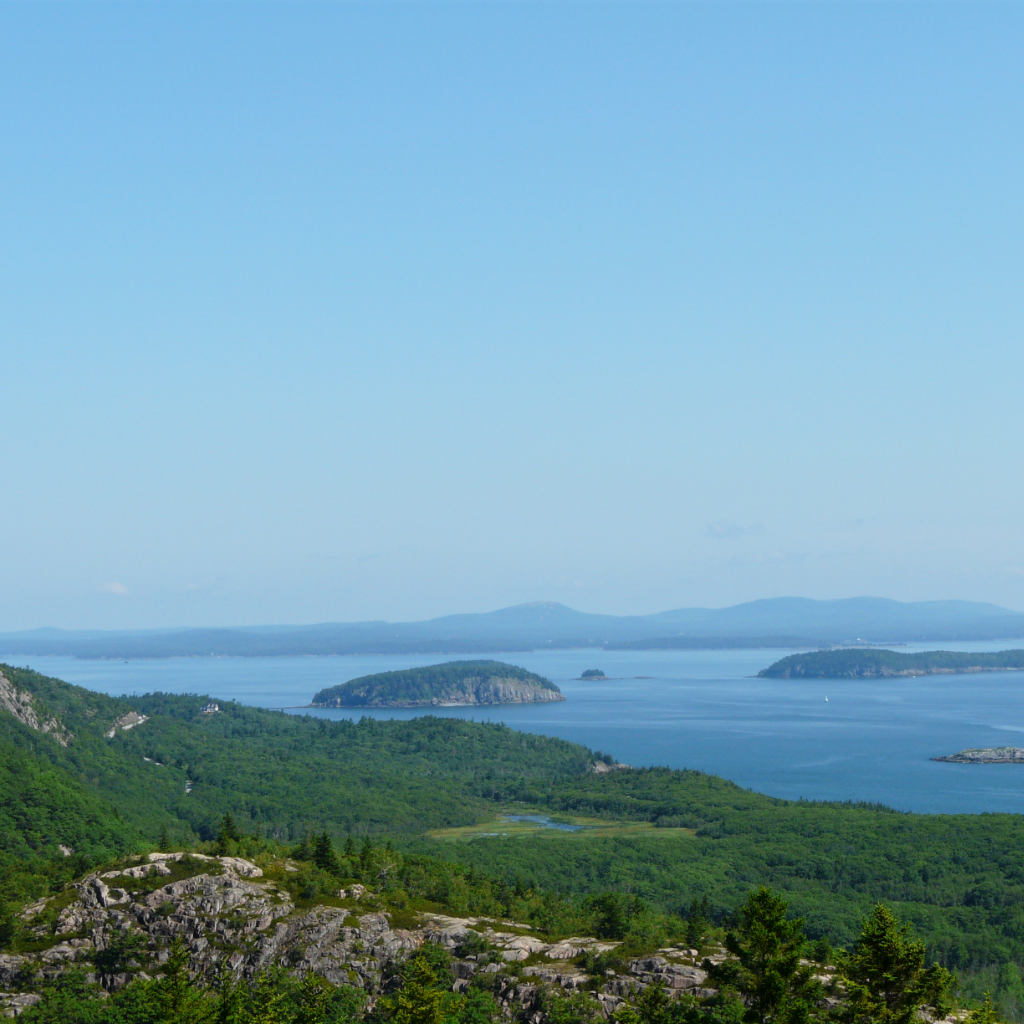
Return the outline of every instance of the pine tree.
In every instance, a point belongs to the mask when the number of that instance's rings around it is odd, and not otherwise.
[[[169,851],[170,845],[170,840],[167,829],[166,824],[161,825],[160,836],[158,842],[159,850],[164,852]]]

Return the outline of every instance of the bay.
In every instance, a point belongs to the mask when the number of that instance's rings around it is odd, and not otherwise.
[[[962,765],[933,762],[929,758],[971,747],[1024,744],[1024,671],[879,680],[770,680],[753,678],[758,671],[791,651],[771,650],[709,651],[552,651],[490,655],[548,676],[568,698],[558,703],[434,709],[433,714],[505,723],[515,729],[561,737],[605,752],[630,765],[697,769],[725,777],[754,790],[783,798],[878,802],[902,810],[926,812],[1024,812],[1024,765]],[[419,709],[296,709],[319,689],[370,673],[452,660],[434,655],[249,658],[209,657],[118,662],[11,654],[0,659],[115,696],[159,691],[196,694],[328,718],[361,717],[408,719],[425,713]],[[900,650],[1004,650],[1024,641],[911,645]],[[580,681],[580,673],[589,667],[604,670],[607,680]]]

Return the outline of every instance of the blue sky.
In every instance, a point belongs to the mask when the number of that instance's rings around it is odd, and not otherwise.
[[[2,348],[0,629],[415,618],[548,599],[595,611],[630,613],[782,595],[984,599],[1024,609],[1022,248],[1024,9],[1020,4],[481,4],[0,5],[0,325]]]

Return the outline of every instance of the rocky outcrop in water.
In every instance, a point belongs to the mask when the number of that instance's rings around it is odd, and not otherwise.
[[[1012,747],[999,747],[997,748],[981,748],[964,750],[952,755],[933,757],[932,761],[972,764],[987,764],[1024,763],[1024,748]]]

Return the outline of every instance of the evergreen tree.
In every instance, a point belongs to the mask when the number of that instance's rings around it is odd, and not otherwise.
[[[553,994],[546,1007],[549,1024],[594,1024],[601,1018],[600,1005],[589,995],[581,991],[577,991],[566,995]]]
[[[453,1008],[448,1014],[448,1020],[454,1024],[494,1024],[501,1016],[500,1008],[491,995],[476,987],[467,989],[463,996],[454,1001]]]
[[[671,1004],[663,983],[657,982],[646,986],[636,999],[636,1011],[639,1018],[640,1024],[669,1024]]]
[[[287,994],[284,983],[284,973],[279,968],[260,972],[256,979],[256,983],[245,1019],[247,1024],[291,1024],[292,1016],[289,1012],[286,1004]]]
[[[405,973],[403,985],[395,1001],[391,1021],[395,1024],[445,1024],[445,1015],[444,1011],[445,993],[439,986],[437,976],[426,956],[416,956]]]
[[[326,830],[313,839],[312,859],[316,866],[330,873],[337,874],[339,870],[339,865],[333,849],[332,840]]]
[[[922,1005],[942,1006],[951,982],[949,972],[937,965],[925,966],[925,945],[909,936],[909,926],[901,923],[887,907],[879,903],[864,924],[861,934],[851,953],[841,958],[840,966],[847,982],[850,1001],[849,1017],[854,1021],[875,1024],[911,1024]]]
[[[161,827],[160,836],[158,842],[159,850],[164,852],[169,851],[170,845],[170,840],[167,829],[166,824],[162,824]]]
[[[302,982],[300,1008],[295,1020],[295,1024],[325,1024],[330,996],[330,988],[327,982],[311,970],[307,970]]]
[[[162,1024],[205,1024],[212,1019],[213,1006],[193,984],[188,971],[190,956],[189,951],[180,938],[176,938],[171,946],[163,977],[156,983],[156,999],[159,1015],[157,1019]]]
[[[229,965],[225,963],[222,968],[219,979],[217,999],[214,1014],[214,1021],[218,1024],[246,1024],[245,992]]]
[[[986,992],[984,1001],[982,1006],[970,1012],[966,1018],[965,1024],[1000,1024],[1001,1019],[994,1007],[991,998],[990,993]]]
[[[356,849],[354,841],[350,833],[346,838],[344,849],[344,855],[348,858],[354,858],[356,854]]]
[[[708,898],[704,896],[699,901],[696,897],[691,901],[686,924],[686,940],[691,947],[699,949],[707,932],[710,922],[710,906]]]
[[[294,850],[292,855],[296,860],[303,861],[311,860],[313,855],[312,850],[312,841],[307,827],[303,832],[299,845]]]
[[[17,920],[15,914],[15,908],[7,903],[0,902],[0,952],[14,939],[17,929]]]
[[[642,1024],[641,1018],[636,1009],[632,1004],[624,1001],[616,1008],[613,1019],[614,1024]]]
[[[802,919],[790,920],[786,918],[787,902],[763,885],[751,893],[739,913],[739,926],[726,935],[726,947],[737,960],[711,966],[710,975],[719,986],[735,988],[743,997],[747,1008],[744,1018],[752,1024],[779,1022],[790,1024],[806,1019],[810,1006],[821,988],[813,981],[810,970],[800,966],[800,958],[806,942]]]
[[[221,856],[226,856],[234,852],[234,846],[243,838],[230,812],[226,812],[221,823],[217,838],[218,851]]]
[[[108,938],[105,948],[94,953],[92,959],[99,973],[109,976],[123,973],[134,974],[140,970],[146,955],[146,944],[142,933],[137,931],[117,932]]]
[[[373,858],[374,848],[368,835],[364,839],[359,856],[361,874],[368,877],[373,868]]]

